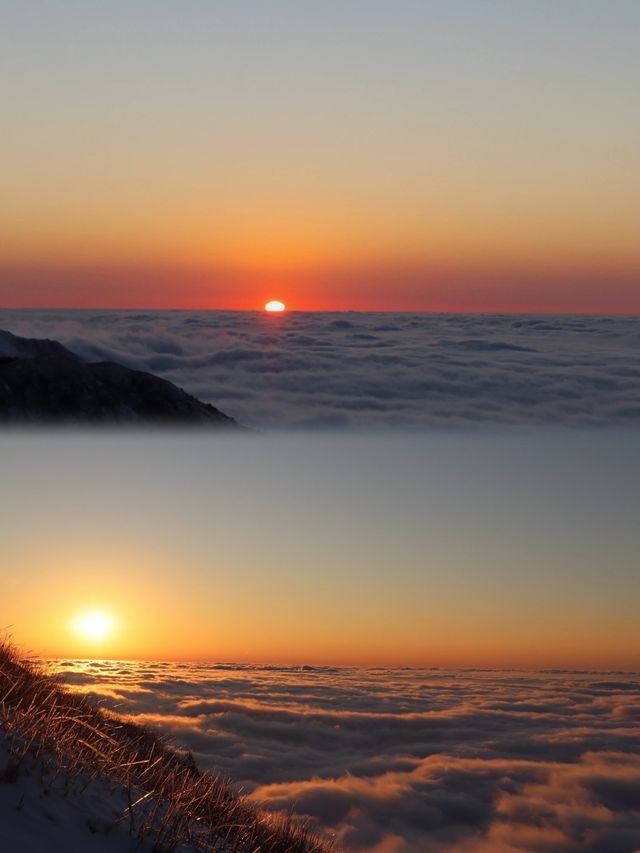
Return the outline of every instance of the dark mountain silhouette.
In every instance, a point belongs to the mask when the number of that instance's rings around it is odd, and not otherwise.
[[[239,427],[236,422],[213,406],[196,399],[168,381],[148,373],[130,369],[113,362],[87,363],[55,341],[21,338],[0,329],[0,423],[108,423],[175,425],[199,424],[220,427]]]

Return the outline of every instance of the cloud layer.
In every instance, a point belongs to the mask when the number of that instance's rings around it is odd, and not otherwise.
[[[0,310],[0,327],[20,335],[55,338],[88,360],[114,360],[130,367],[157,373],[249,425],[268,428],[341,427],[462,427],[488,424],[598,426],[640,424],[640,317],[388,314],[372,313],[293,313],[273,318],[250,312],[143,312]]]
[[[227,664],[211,665],[60,661],[58,667],[68,682],[99,697],[106,704],[162,731],[193,752],[199,763],[237,781],[268,809],[294,809],[350,851],[385,853],[500,853],[513,850],[531,853],[632,853],[640,848],[640,675],[563,672],[265,667]]]

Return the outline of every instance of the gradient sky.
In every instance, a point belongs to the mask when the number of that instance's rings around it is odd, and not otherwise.
[[[640,173],[639,54],[640,5],[634,0],[521,0],[393,0],[326,0],[322,2],[179,0],[26,2],[1,0],[0,57],[2,206],[0,212],[0,305],[252,308],[275,296],[298,308],[611,311],[640,311]]]
[[[0,513],[3,582],[2,619],[22,647],[47,655],[282,662],[581,667],[637,669],[640,658],[637,623],[640,479],[639,435],[607,432],[542,432],[418,436],[299,436],[223,438],[208,435],[4,434],[0,439],[3,468]],[[106,610],[116,621],[116,631],[102,643],[88,642],[69,629],[75,616],[93,609]]]

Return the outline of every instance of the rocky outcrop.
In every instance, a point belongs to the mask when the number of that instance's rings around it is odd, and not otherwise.
[[[183,425],[198,424],[219,427],[238,427],[236,422],[213,406],[197,399],[171,383],[152,374],[131,369],[112,362],[87,363],[55,341],[22,338],[0,330],[0,423],[74,423]]]

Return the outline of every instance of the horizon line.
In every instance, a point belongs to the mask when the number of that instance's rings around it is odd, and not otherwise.
[[[479,309],[457,310],[427,309],[389,309],[337,308],[332,309],[294,308],[288,308],[274,316],[281,317],[288,314],[331,314],[335,313],[364,314],[403,314],[412,315],[419,314],[442,315],[468,315],[491,316],[511,315],[518,316],[552,316],[565,317],[588,316],[613,317],[640,317],[640,311],[609,311],[587,310],[561,311],[549,309],[527,310],[509,309],[501,310]],[[130,306],[108,306],[104,305],[86,306],[58,305],[32,306],[0,306],[0,311],[143,311],[158,313],[187,312],[267,314],[264,308],[225,308],[203,307],[159,307],[134,305]]]
[[[119,657],[84,657],[80,656],[39,654],[24,655],[25,660],[69,661],[99,663],[155,663],[208,666],[217,667],[246,667],[306,669],[313,670],[342,669],[422,670],[468,672],[524,672],[589,674],[595,672],[603,674],[618,674],[622,673],[640,676],[640,669],[585,667],[557,666],[537,666],[527,665],[497,666],[429,664],[375,663],[316,663],[274,662],[218,660],[209,658]]]

